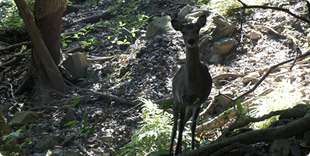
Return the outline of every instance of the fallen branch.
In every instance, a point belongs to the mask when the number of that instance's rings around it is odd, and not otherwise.
[[[32,42],[30,41],[26,41],[28,42],[23,42],[8,46],[4,48],[2,48],[1,47],[0,52],[3,51],[9,50],[8,51],[15,48],[19,48],[21,46],[26,45],[28,45],[26,46],[31,45]]]
[[[115,16],[113,15],[109,12],[111,10],[109,9],[103,12],[103,13],[88,17],[89,18],[84,18],[71,23],[67,25],[64,25],[64,27],[69,27],[76,24],[83,23],[92,23],[99,22],[101,20],[109,20],[113,17]]]

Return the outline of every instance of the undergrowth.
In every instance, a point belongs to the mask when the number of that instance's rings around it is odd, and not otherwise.
[[[142,107],[142,117],[143,121],[141,122],[138,130],[133,132],[132,140],[120,149],[120,155],[135,155],[139,156],[152,155],[157,155],[160,153],[168,153],[169,145],[168,148],[166,142],[170,142],[170,135],[172,128],[171,124],[172,120],[172,115],[158,108],[156,104],[155,104],[150,100],[143,99],[142,102],[144,103]]]

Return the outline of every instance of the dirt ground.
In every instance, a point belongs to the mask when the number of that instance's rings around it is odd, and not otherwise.
[[[103,24],[93,23],[79,23],[71,24],[78,20],[98,14],[109,8],[110,2],[105,2],[94,5],[87,5],[83,2],[74,4],[79,6],[79,11],[70,13],[63,17],[63,34],[74,34],[89,25],[95,27],[78,39],[73,39],[62,51],[66,53],[79,46],[81,42],[94,38],[102,44],[93,44],[72,52],[84,52],[88,58],[109,56],[113,58],[107,61],[93,61],[91,69],[95,72],[94,80],[79,81],[68,85],[68,94],[63,98],[58,97],[49,103],[36,103],[30,102],[29,92],[16,96],[12,94],[19,86],[29,66],[28,51],[24,52],[17,62],[5,68],[0,68],[1,75],[0,80],[0,103],[2,107],[11,106],[10,113],[29,110],[44,111],[45,119],[35,123],[47,129],[49,133],[58,134],[63,138],[78,131],[83,126],[83,122],[86,118],[88,127],[98,121],[93,134],[84,141],[87,134],[78,133],[74,143],[80,146],[67,146],[65,150],[78,148],[85,155],[114,155],[116,147],[122,147],[131,140],[132,132],[137,129],[141,120],[141,113],[140,106],[135,103],[122,103],[94,93],[95,92],[105,93],[131,102],[141,98],[152,99],[152,101],[162,101],[171,98],[171,81],[175,73],[180,67],[179,57],[184,55],[184,45],[180,33],[165,34],[161,36],[162,43],[151,40],[143,40],[138,36],[133,39],[131,44],[119,46],[108,41],[107,36],[113,36],[116,32]],[[238,14],[226,18],[237,27],[237,31],[231,36],[237,40],[236,48],[227,55],[223,56],[221,62],[213,64],[209,63],[205,56],[211,51],[212,44],[211,42],[203,52],[201,61],[208,65],[212,77],[227,74],[244,75],[239,77],[231,78],[214,83],[213,89],[208,100],[210,103],[218,93],[218,91],[242,94],[254,86],[257,81],[250,83],[242,83],[243,76],[255,72],[259,72],[273,65],[295,57],[295,53],[293,41],[297,43],[302,53],[306,52],[308,48],[307,36],[310,30],[308,24],[284,12],[270,9],[254,9],[251,13],[242,16]],[[157,17],[168,15],[174,17],[180,9],[189,4],[182,1],[178,2],[172,1],[158,1],[155,5],[138,7],[138,12],[143,12],[150,17]],[[308,71],[310,71],[307,61],[291,71],[278,71],[273,74],[283,73],[288,77],[292,76],[299,77],[303,74],[303,79],[294,81],[293,85],[305,91],[305,99],[309,99],[309,87],[303,84],[307,82],[309,77]],[[24,134],[34,140],[28,145],[22,147],[28,155],[34,155],[36,143],[43,137],[36,133],[36,126],[28,125],[23,128],[28,131]],[[289,1],[281,6],[302,17],[306,17],[305,2]],[[74,112],[70,119],[80,121],[74,126],[60,129],[59,125],[70,109]],[[273,86],[272,77],[252,94],[245,97],[245,101],[267,88]],[[16,51],[0,51],[1,61],[6,62],[16,55]],[[253,31],[260,32],[260,37],[254,40],[246,35]],[[66,105],[72,104],[75,97],[81,101],[74,107],[62,108]],[[141,35],[146,31],[140,30],[136,35]],[[207,31],[204,36],[209,35],[212,31]],[[239,19],[243,19],[242,28]],[[26,39],[17,42],[30,41]],[[207,22],[211,22],[209,17]],[[153,20],[150,18],[149,23]]]

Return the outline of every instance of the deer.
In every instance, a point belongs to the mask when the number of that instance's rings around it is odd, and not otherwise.
[[[212,87],[212,78],[206,65],[200,62],[200,56],[198,43],[199,41],[199,32],[201,28],[205,25],[206,21],[206,15],[203,15],[198,18],[197,23],[183,24],[176,20],[171,20],[171,24],[174,29],[182,33],[186,49],[186,60],[185,65],[182,66],[175,75],[172,81],[173,103],[173,113],[174,119],[172,132],[170,149],[169,153],[171,154],[173,150],[173,145],[176,135],[178,120],[179,118],[178,138],[176,148],[174,155],[179,155],[182,151],[182,134],[186,123],[192,116],[191,131],[192,133],[191,148],[193,151],[195,138],[194,140],[197,119],[201,108],[201,104],[207,99],[211,91]]]

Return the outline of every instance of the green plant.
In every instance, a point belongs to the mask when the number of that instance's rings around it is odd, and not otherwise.
[[[87,34],[93,29],[95,28],[93,27],[89,25],[88,25],[85,30],[84,28],[80,29],[80,31],[72,36],[62,36],[61,42],[63,47],[65,47],[69,45],[66,43],[72,42],[71,38],[72,39],[79,39],[82,37],[80,36],[85,36]],[[81,41],[83,44],[83,48],[92,44],[99,44],[99,42],[94,38],[90,38],[92,39],[88,39],[88,41]]]
[[[99,121],[100,120],[95,121],[91,126],[92,127],[87,127],[87,119],[84,119],[83,125],[84,126],[78,129],[80,135],[80,133],[85,133],[86,135],[84,140],[83,143],[85,143],[86,139],[95,132],[95,127]]]
[[[250,109],[252,109],[249,114],[250,116],[259,117],[264,115],[267,114],[272,111],[281,110],[289,108],[291,108],[300,102],[297,101],[301,100],[302,95],[298,90],[297,88],[292,86],[289,79],[287,79],[279,83],[275,86],[275,90],[269,94],[266,95],[261,97],[255,101],[253,103],[251,107],[250,105]],[[256,129],[264,128],[269,126],[271,122],[277,120],[278,116],[275,116],[271,118],[270,119],[259,122],[252,125],[253,128]]]
[[[0,9],[0,29],[7,31],[15,31],[24,32],[26,31],[24,23],[22,19],[19,15],[18,13],[18,9],[14,1],[12,0],[7,0],[3,1],[0,1],[3,4]],[[34,0],[25,0],[28,7],[32,12],[34,9]]]
[[[79,104],[80,99],[79,98],[75,98],[73,101],[73,104],[70,104],[63,106],[64,108],[72,106],[75,106],[78,102]]]
[[[138,130],[134,132],[131,141],[124,146],[125,147],[120,148],[121,152],[120,155],[156,155],[160,153],[167,153],[169,146],[167,146],[167,142],[170,142],[170,135],[172,127],[170,124],[171,123],[172,115],[158,108],[156,104],[152,103],[150,100],[142,99],[143,104],[142,109],[142,117],[143,121],[141,122]]]
[[[147,21],[149,18],[144,11],[139,12],[139,8],[142,7],[146,8],[151,5],[150,0],[130,0],[126,1],[119,0],[115,1],[111,1],[112,4],[114,4],[113,8],[110,10],[111,14],[118,15],[111,20],[105,21],[102,20],[98,23],[102,24],[110,29],[113,33],[112,35],[108,35],[106,36],[109,42],[108,44],[110,43],[115,44],[118,46],[130,44],[134,42],[137,36],[136,33],[140,31],[140,29],[145,29],[147,24]]]
[[[78,134],[85,133],[86,135],[84,139],[83,143],[85,143],[86,139],[95,132],[95,127],[99,121],[100,120],[95,121],[89,128],[87,125],[87,119],[84,119],[82,127],[81,127],[77,130],[79,131],[77,136],[76,137],[76,138],[80,135]],[[64,126],[68,126],[71,125],[70,129],[78,123],[80,121],[74,120],[72,121],[71,121],[65,124]]]

